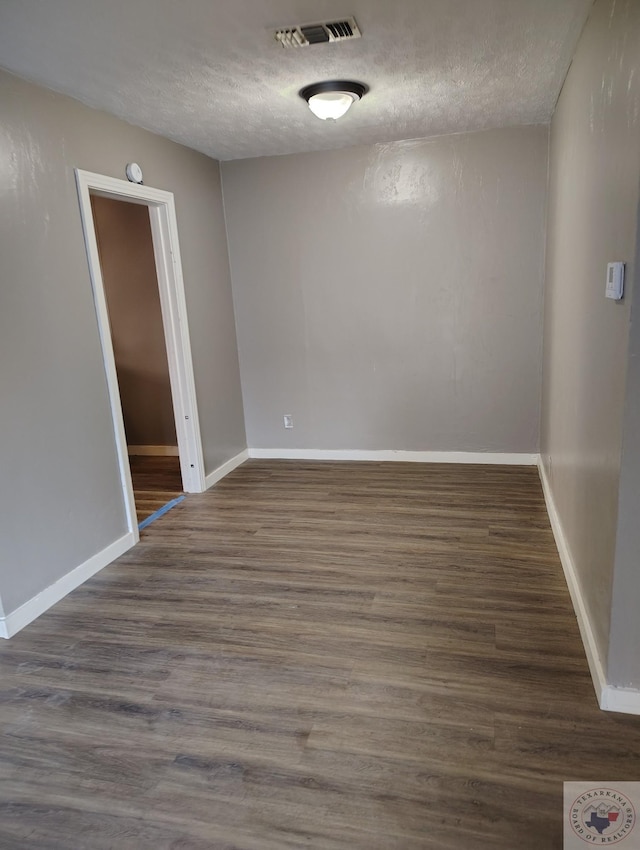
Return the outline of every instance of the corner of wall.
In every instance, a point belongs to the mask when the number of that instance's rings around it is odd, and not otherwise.
[[[538,467],[546,506],[553,534],[578,624],[598,702],[602,705],[602,696],[608,684],[601,650],[591,624],[591,620],[578,573],[571,554],[559,514],[555,504],[550,480],[542,456],[540,456]]]
[[[0,598],[0,638],[8,638],[9,636],[4,609],[1,597]]]
[[[538,435],[538,451],[544,463],[543,427],[544,423],[544,385],[545,363],[545,316],[547,281],[547,254],[549,235],[549,206],[551,171],[550,167],[551,157],[551,121],[547,126],[547,166],[544,213],[544,235],[542,249],[542,283],[541,324],[541,348],[539,362],[540,374],[538,408],[539,412]]]
[[[231,293],[237,349],[238,351],[238,363],[240,378],[240,388],[242,400],[243,412],[244,438],[246,448],[248,449],[248,440],[246,420],[246,415],[247,403],[245,382],[243,379],[243,370],[240,346],[240,331],[238,321],[238,310],[234,282],[234,275],[231,256],[228,224],[227,203],[225,197],[225,183],[222,162],[218,161],[218,168],[220,180],[220,186],[223,218],[225,230],[225,236]]]
[[[553,533],[578,624],[598,704],[602,710],[636,715],[640,715],[640,689],[618,687],[610,683],[608,673],[609,666],[604,661],[592,626],[589,612],[578,574],[570,552],[553,497],[548,476],[541,456],[538,466],[546,505]],[[608,655],[611,656],[611,646]]]
[[[210,473],[205,476],[205,489],[208,490],[223,478],[247,460],[250,456],[248,448],[239,453],[228,461],[224,463]]]
[[[136,531],[130,531],[68,572],[52,584],[31,598],[14,610],[3,615],[0,619],[0,638],[10,638],[94,575],[130,549],[137,541],[137,528]]]

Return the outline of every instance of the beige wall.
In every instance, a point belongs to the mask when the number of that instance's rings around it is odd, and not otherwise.
[[[545,297],[544,372],[541,441],[544,461],[556,506],[589,613],[602,661],[607,661],[621,455],[621,447],[632,286],[621,304],[604,299],[607,262],[626,260],[629,281],[633,281],[640,171],[640,4],[626,0],[597,0],[577,49],[552,122],[550,156],[549,219]]]
[[[210,471],[246,447],[218,163],[211,159],[51,92],[0,72],[0,255],[3,259],[0,292],[0,434],[2,449],[0,457],[0,594],[7,614],[124,534],[126,527],[107,388],[83,238],[73,168],[78,168],[123,178],[126,162],[139,161],[149,185],[174,192],[175,197],[206,469]]]
[[[251,447],[274,448],[535,452],[538,448],[541,354],[543,250],[548,128],[535,126],[319,153],[226,162],[222,171],[248,439]],[[294,416],[294,430],[283,430],[284,413]]]
[[[177,446],[177,441],[167,355],[148,207],[96,196],[91,199],[106,298],[126,434],[128,444],[136,446]]]

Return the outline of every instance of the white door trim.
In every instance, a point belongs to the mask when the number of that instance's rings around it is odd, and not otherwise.
[[[75,169],[82,222],[110,399],[123,493],[129,528],[138,538],[137,522],[124,425],[106,300],[89,193],[148,206],[149,210],[168,362],[183,485],[186,492],[203,492],[205,488],[204,462],[197,405],[174,197],[170,192],[98,174]]]

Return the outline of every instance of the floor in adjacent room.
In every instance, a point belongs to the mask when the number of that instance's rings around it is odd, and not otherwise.
[[[291,850],[299,848],[318,850],[561,850],[563,780],[605,781],[640,780],[640,718],[599,711],[534,468],[356,463],[247,461],[206,494],[191,496],[144,531],[140,544],[0,647],[0,848],[27,850]]]
[[[129,458],[138,522],[141,523],[178,496],[183,492],[183,487],[179,456],[130,456]]]

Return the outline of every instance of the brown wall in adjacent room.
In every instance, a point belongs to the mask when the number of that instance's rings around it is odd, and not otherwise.
[[[92,206],[96,229],[127,440],[129,446],[177,446],[169,373],[148,208],[141,205],[94,196]]]

